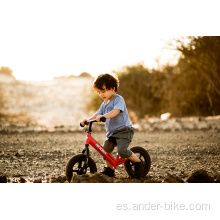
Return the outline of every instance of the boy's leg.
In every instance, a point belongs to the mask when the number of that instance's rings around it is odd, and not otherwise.
[[[114,141],[105,140],[103,147],[107,152],[111,153],[116,145],[116,143],[114,143]],[[114,170],[114,168],[111,163],[107,160],[105,160],[106,164],[106,166],[112,168],[110,169]]]
[[[119,155],[123,158],[121,159],[127,158],[132,161],[135,167],[135,172],[138,178],[139,177],[143,174],[142,173],[144,168],[145,163],[138,158],[133,152],[128,149],[127,149],[130,143],[131,142],[127,139],[117,139],[117,146]]]
[[[106,162],[106,166],[108,167],[104,167],[104,169],[101,173],[106,175],[110,177],[114,177],[115,176],[115,172],[114,168],[108,161],[104,159]],[[106,151],[110,153],[112,152],[115,146],[115,143],[111,141],[107,140],[104,142],[104,146],[103,146]]]
[[[135,163],[138,162],[142,161],[132,152],[131,158],[130,156],[128,159]]]
[[[130,140],[126,139],[117,139],[117,144],[118,152],[122,159],[127,158],[133,162],[135,163],[138,162],[142,161],[133,153],[133,152],[128,149],[129,143],[130,145]]]
[[[133,152],[128,149],[128,147],[131,141],[128,139],[122,138],[118,138],[116,139],[117,143],[117,149],[118,153],[122,159],[128,158],[132,157]]]
[[[106,160],[105,159],[106,165],[106,166],[112,169],[113,171],[114,169],[114,168],[110,162]]]

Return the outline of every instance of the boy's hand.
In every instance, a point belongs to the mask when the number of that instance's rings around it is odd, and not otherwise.
[[[85,126],[85,121],[86,123],[87,119],[85,119],[81,122],[79,123],[83,126]],[[86,126],[88,126],[87,124]]]
[[[101,122],[101,120],[100,120],[102,116],[103,118],[103,115],[98,115],[96,118],[97,123],[98,122]]]

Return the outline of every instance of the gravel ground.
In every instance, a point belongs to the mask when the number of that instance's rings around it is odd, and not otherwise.
[[[58,182],[67,182],[65,178],[65,167],[68,161],[72,156],[81,152],[84,146],[86,133],[82,132],[32,132],[30,133],[0,134],[0,176],[6,176],[8,182],[41,182],[45,183]],[[149,153],[151,157],[152,163],[150,171],[143,182],[163,182],[168,176],[172,175],[185,181],[190,174],[199,169],[203,169],[214,178],[220,177],[220,136],[218,130],[196,130],[194,131],[183,131],[167,132],[163,131],[145,132],[136,132],[130,147],[135,146],[140,146],[145,148]],[[99,173],[105,165],[102,158],[94,149],[90,148],[92,157],[96,163]],[[129,179],[129,175],[125,172],[123,164],[116,171],[117,182],[124,179]],[[93,132],[93,136],[101,145],[105,138],[105,132]]]

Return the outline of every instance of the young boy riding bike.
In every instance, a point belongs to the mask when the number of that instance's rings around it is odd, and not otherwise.
[[[116,145],[119,156],[123,159],[127,158],[132,161],[135,166],[135,170],[136,176],[140,176],[144,167],[144,162],[139,159],[133,152],[128,149],[128,147],[133,137],[134,130],[130,122],[125,102],[122,96],[118,95],[117,91],[119,84],[119,80],[115,77],[109,74],[102,74],[97,77],[93,83],[94,90],[98,93],[100,98],[103,99],[103,102],[98,110],[95,115],[87,120],[91,120],[95,119],[96,121],[101,122],[100,118],[104,116],[106,118],[105,125],[107,134],[106,135],[107,138],[104,143],[104,148],[107,152],[111,153]],[[106,165],[107,165],[101,173],[102,173],[111,177],[114,177],[115,175],[114,167],[106,160]],[[80,123],[84,126],[87,118]]]

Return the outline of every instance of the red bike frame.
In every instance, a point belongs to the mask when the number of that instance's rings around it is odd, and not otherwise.
[[[117,169],[118,165],[125,163],[128,159],[127,158],[125,159],[120,158],[118,154],[116,155],[116,159],[102,147],[103,146],[99,144],[91,135],[91,133],[87,133],[86,140],[86,144],[87,146],[90,145],[102,155],[105,159],[109,161],[114,168]]]

